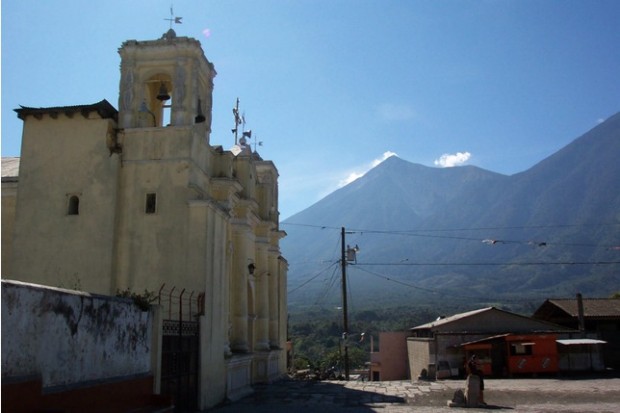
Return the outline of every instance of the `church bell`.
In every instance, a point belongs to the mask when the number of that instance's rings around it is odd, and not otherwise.
[[[195,118],[195,123],[201,123],[205,121],[206,119],[203,113],[201,105],[201,99],[198,99],[197,110],[197,114]]]
[[[161,83],[158,94],[157,94],[156,98],[161,101],[163,102],[169,100],[170,98],[170,96],[165,84],[163,83],[165,82],[161,82]]]

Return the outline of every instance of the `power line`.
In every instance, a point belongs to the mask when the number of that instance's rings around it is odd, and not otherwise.
[[[611,226],[620,225],[620,223],[599,223],[577,224],[557,224],[535,225],[511,226],[469,227],[436,229],[417,229],[407,230],[391,231],[385,230],[385,232],[400,232],[404,233],[413,232],[446,232],[492,230],[503,230],[526,229],[535,229],[558,228],[590,227]],[[359,231],[366,232],[373,231],[380,232],[383,230],[368,230],[350,229],[353,231]]]
[[[513,240],[507,239],[470,237],[451,235],[439,235],[429,234],[429,232],[448,232],[493,230],[498,231],[504,230],[527,229],[562,228],[583,227],[594,227],[620,225],[619,223],[603,223],[599,224],[564,224],[542,225],[519,226],[497,227],[482,227],[466,228],[444,229],[422,229],[400,230],[351,229],[348,231],[363,234],[371,234],[394,235],[417,237],[423,238],[446,239],[467,241],[482,242],[489,245],[514,244],[529,245],[537,247],[558,246],[583,247],[616,249],[620,249],[619,245],[603,244],[569,243],[550,242],[541,240]],[[324,229],[337,230],[336,227],[297,223],[281,223],[285,225],[298,226],[326,230]]]
[[[539,240],[515,240],[495,238],[486,238],[482,239],[478,237],[476,238],[470,237],[443,235],[436,235],[420,233],[416,232],[424,230],[402,231],[365,230],[351,230],[363,234],[371,234],[394,235],[406,236],[423,238],[444,239],[481,242],[491,246],[505,244],[510,244],[527,245],[537,247],[560,246],[580,247],[603,248],[614,249],[618,247],[616,245],[606,244],[567,243],[550,242]]]
[[[586,227],[615,226],[620,226],[620,223],[614,222],[607,223],[570,224],[525,225],[521,226],[499,226],[459,228],[429,229],[392,230],[381,230],[365,229],[349,228],[348,231],[371,233],[369,232],[386,233],[398,233],[421,232],[439,232],[462,231],[495,230],[522,229],[534,229],[557,228]],[[328,229],[339,230],[340,227],[326,225],[308,224],[303,223],[281,222],[280,225],[285,225],[306,227],[320,229]]]
[[[620,261],[593,261],[589,262],[583,261],[566,261],[564,262],[509,262],[493,263],[489,262],[467,263],[414,263],[410,262],[388,263],[362,263],[358,262],[356,266],[525,266],[548,265],[615,265],[620,264]]]
[[[326,226],[317,225],[313,224],[293,223],[281,222],[280,225],[285,225],[296,226],[313,228],[318,229],[331,229],[340,230],[340,227]]]
[[[484,302],[491,301],[490,297],[472,296],[464,294],[460,291],[457,293],[452,293],[448,291],[440,291],[419,286],[414,284],[401,281],[379,273],[362,268],[355,268],[361,271],[390,282],[422,291],[443,296],[449,296],[453,297],[473,299]],[[502,302],[516,302],[521,303],[524,301],[537,301],[541,298],[529,298],[525,299],[521,298],[516,299],[502,298]],[[356,264],[356,266],[360,264]]]
[[[336,262],[335,262],[333,263],[332,263],[327,267],[321,270],[315,275],[297,287],[289,291],[288,292],[289,295],[295,292],[309,283],[317,278],[332,267],[335,266]]]
[[[409,284],[380,275],[362,267],[369,267],[378,266],[531,266],[554,265],[619,265],[620,261],[605,261],[583,262],[574,262],[538,262],[506,263],[418,263],[363,263],[357,262],[354,267],[360,270],[376,276],[382,277],[390,281],[411,287],[436,293],[437,291]],[[328,290],[332,288],[335,281],[335,265],[339,262],[333,262],[332,264],[315,275],[299,286],[290,291],[289,294],[293,293],[314,280],[330,268],[334,267],[334,270],[329,287],[325,292],[324,297]]]
[[[435,294],[445,294],[435,290],[422,287],[412,284],[400,281],[369,270],[361,268],[357,268],[361,271],[382,279],[393,282],[398,284],[416,289],[423,291],[428,292]],[[463,298],[465,296],[459,295]],[[468,297],[471,298],[473,297]]]
[[[338,278],[336,274],[337,274],[337,266],[333,266],[333,270],[330,278],[325,287],[320,294],[314,304],[317,305],[321,304],[321,301],[325,301],[328,296],[329,291],[334,287]]]

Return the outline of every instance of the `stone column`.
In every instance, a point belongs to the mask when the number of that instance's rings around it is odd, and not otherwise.
[[[120,85],[119,108],[120,111],[119,120],[120,127],[125,128],[129,128],[134,127],[133,122],[133,115],[135,111],[137,111],[136,101],[135,80],[134,62],[127,58],[124,58],[121,63],[121,76]],[[141,102],[137,102],[138,106]]]
[[[199,317],[200,325],[200,365],[199,408],[204,409],[219,403],[226,393],[226,384],[223,379],[226,375],[225,355],[228,343],[228,278],[224,270],[227,261],[226,246],[228,242],[226,227],[226,216],[214,205],[207,201],[196,201],[206,203],[206,226],[203,230],[207,238],[206,247],[202,252],[202,259],[205,263],[206,270],[205,283],[206,287],[205,292],[207,296],[203,302],[205,312]]]
[[[232,354],[230,346],[230,331],[231,327],[230,318],[230,302],[231,304],[230,288],[232,269],[232,241],[228,223],[225,217],[222,216],[217,222],[216,234],[220,240],[216,249],[216,254],[222,258],[215,269],[216,273],[216,280],[221,284],[222,304],[221,333],[224,339],[223,348],[225,357]]]
[[[255,272],[256,280],[256,341],[255,350],[260,351],[267,351],[270,349],[269,342],[269,284],[270,275],[268,269],[268,244],[265,240],[261,239],[256,244],[256,268]]]
[[[208,329],[206,333],[212,346],[212,358],[215,360],[222,357],[222,347],[226,351],[228,347],[229,294],[227,264],[229,256],[227,252],[228,238],[226,228],[226,218],[224,214],[212,205],[207,212],[207,222],[205,230],[207,237],[206,247],[202,258],[205,262],[206,270],[205,285],[208,298],[204,300],[205,314]]]
[[[287,283],[288,263],[284,258],[280,257],[278,259],[279,266],[278,277],[278,296],[279,300],[278,311],[278,315],[279,319],[278,326],[279,343],[280,347],[284,347],[287,340],[287,324],[288,320],[287,301]],[[287,364],[287,359],[286,361],[287,354],[285,350],[280,353],[280,359],[278,364],[280,373],[283,374],[286,372]]]
[[[271,348],[280,348],[279,338],[278,307],[279,302],[278,289],[279,274],[278,261],[279,251],[275,248],[271,247],[269,251],[268,263],[269,273],[268,292],[269,296],[268,300],[269,304],[269,340]]]
[[[230,296],[231,334],[230,344],[233,352],[248,352],[250,349],[248,342],[248,264],[249,250],[248,245],[250,238],[250,227],[243,224],[234,224],[232,229],[233,245],[232,270],[230,288]]]
[[[186,59],[178,59],[177,62],[172,80],[173,84],[172,92],[173,96],[172,103],[172,115],[170,121],[175,126],[185,126],[193,124],[193,120],[191,120],[187,113],[187,93],[188,89],[187,78],[187,69],[186,67],[188,64]]]

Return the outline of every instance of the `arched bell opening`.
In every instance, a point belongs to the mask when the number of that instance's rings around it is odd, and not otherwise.
[[[149,78],[146,83],[144,100],[140,109],[141,114],[146,118],[145,126],[159,127],[171,125],[172,121],[172,112],[173,106],[172,102],[173,90],[173,84],[170,76],[166,74],[157,74]]]

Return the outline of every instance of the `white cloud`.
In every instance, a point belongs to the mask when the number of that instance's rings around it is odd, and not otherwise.
[[[376,159],[371,162],[371,168],[373,168],[375,167],[390,157],[394,156],[398,156],[395,152],[389,151],[385,151],[381,157]]]
[[[338,186],[341,187],[345,186],[361,177],[366,173],[364,172],[351,172],[347,177],[340,181]]]
[[[440,158],[435,160],[434,163],[437,166],[444,167],[451,167],[463,165],[465,163],[471,158],[471,152],[458,152],[454,154],[443,154]]]
[[[402,121],[409,120],[415,117],[415,112],[413,108],[409,105],[401,104],[383,103],[377,107],[377,111],[381,119],[388,121]]]
[[[389,151],[385,151],[381,157],[375,159],[369,163],[360,167],[356,168],[356,170],[350,172],[348,176],[340,181],[338,187],[342,187],[347,185],[352,182],[366,174],[369,170],[375,167],[387,159],[392,156],[397,156],[396,152]]]
[[[294,162],[283,162],[278,165],[280,173],[279,185],[280,191],[280,207],[281,219],[285,219],[292,215],[309,207],[334,191],[352,182],[391,156],[398,156],[394,152],[388,151],[369,163],[351,171],[334,171],[333,165],[322,164],[319,168],[314,161],[301,164],[297,158]],[[313,170],[312,179],[308,179],[307,173],[298,173],[307,170]],[[347,176],[340,180],[339,176]]]

